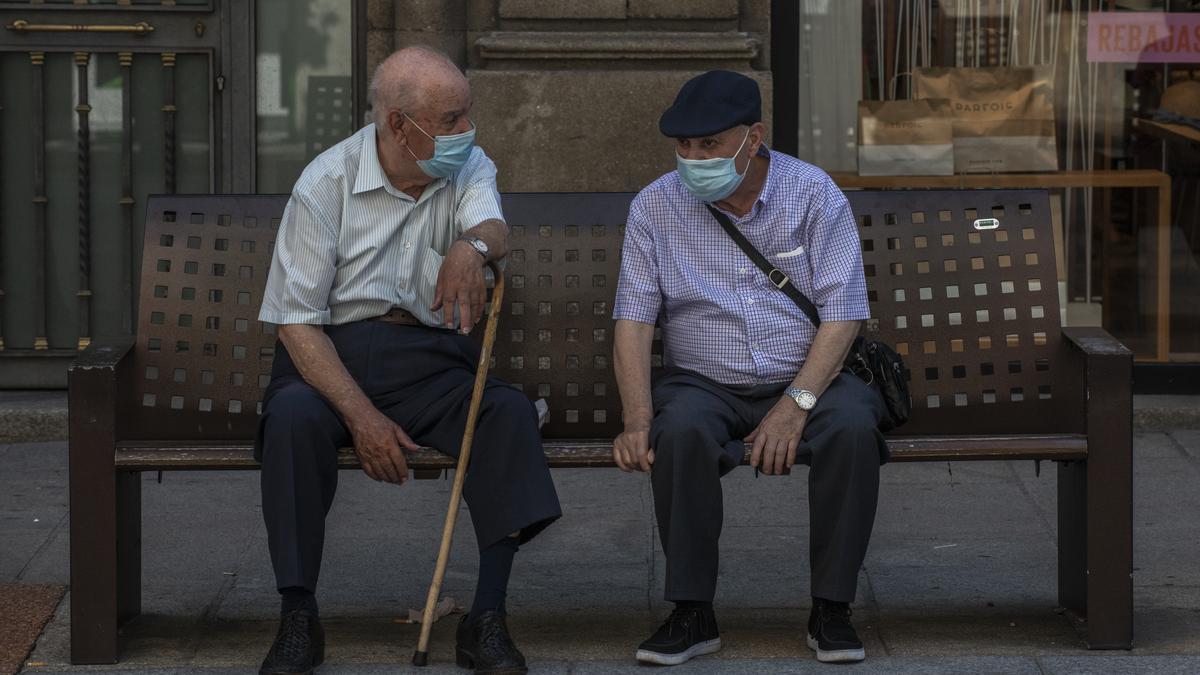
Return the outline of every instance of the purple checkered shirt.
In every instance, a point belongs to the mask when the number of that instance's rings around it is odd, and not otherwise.
[[[795,377],[805,360],[817,330],[800,309],[741,251],[699,200],[688,192],[674,170],[642,190],[632,202],[623,245],[623,256],[613,318],[662,326],[665,364],[690,370],[729,386],[788,382]],[[771,151],[768,174],[757,201],[743,219],[727,214],[748,240],[815,304],[822,321],[864,320],[870,317],[856,221],[842,192],[824,171],[790,156]]]

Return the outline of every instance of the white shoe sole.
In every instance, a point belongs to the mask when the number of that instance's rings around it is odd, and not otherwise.
[[[818,643],[814,637],[810,635],[806,635],[806,642],[808,647],[812,650],[816,652],[817,660],[824,663],[843,663],[864,661],[865,657],[865,648],[854,649],[826,651],[820,649]]]
[[[722,646],[720,637],[711,640],[698,643],[684,651],[676,654],[665,654],[643,649],[639,649],[636,653],[636,660],[640,662],[661,665],[678,665],[684,663],[694,657],[714,653],[720,650]]]

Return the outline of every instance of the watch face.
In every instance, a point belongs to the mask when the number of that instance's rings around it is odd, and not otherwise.
[[[812,392],[804,391],[798,395],[798,403],[801,408],[805,410],[811,410],[816,405],[816,397]]]
[[[489,249],[486,243],[482,240],[478,238],[472,238],[466,240],[473,248],[486,258],[489,253]]]

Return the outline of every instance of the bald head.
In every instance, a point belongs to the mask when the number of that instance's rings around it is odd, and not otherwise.
[[[429,47],[414,46],[395,51],[376,68],[369,86],[369,99],[377,126],[384,126],[390,111],[401,111],[410,115],[424,111],[430,106],[441,106],[458,99],[469,100],[469,84],[456,65],[445,55]]]

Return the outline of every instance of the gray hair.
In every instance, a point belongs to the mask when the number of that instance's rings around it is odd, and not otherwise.
[[[447,66],[459,72],[458,67],[446,54],[432,47],[417,45],[396,51],[377,66],[369,83],[368,96],[372,119],[378,125],[385,123],[388,112],[395,109],[410,113],[421,104],[428,81],[428,66]]]

